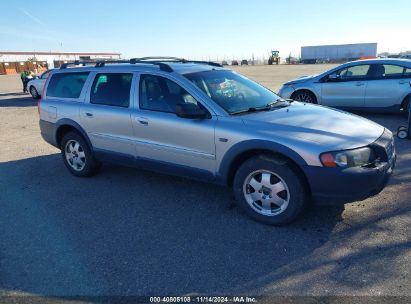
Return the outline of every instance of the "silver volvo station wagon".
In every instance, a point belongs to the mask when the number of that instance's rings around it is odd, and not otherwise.
[[[64,163],[71,173],[80,177],[90,176],[97,172],[103,162],[110,162],[194,178],[231,187],[238,202],[246,214],[254,219],[268,224],[279,225],[290,223],[302,212],[311,199],[315,202],[337,204],[363,199],[382,191],[395,165],[396,157],[392,133],[380,125],[355,115],[317,105],[282,99],[278,95],[241,75],[211,62],[188,61],[183,59],[151,57],[111,62],[79,62],[65,64],[51,73],[46,82],[39,106],[41,134],[45,141],[60,149]]]

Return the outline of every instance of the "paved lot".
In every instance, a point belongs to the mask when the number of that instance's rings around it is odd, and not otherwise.
[[[297,78],[301,76],[318,74],[323,72],[336,66],[332,64],[326,64],[322,65],[276,65],[270,66],[266,65],[254,66],[228,66],[231,68],[240,73],[248,77],[257,81],[263,85],[277,92],[283,83],[286,81]]]
[[[220,187],[154,173],[106,165],[97,177],[86,179],[76,178],[69,174],[60,158],[59,151],[43,142],[39,134],[36,103],[25,95],[3,94],[20,90],[19,77],[0,77],[0,294],[29,294],[50,296],[85,295],[181,295],[185,294],[304,295],[411,295],[411,141],[397,141],[398,166],[387,187],[379,196],[344,206],[345,210],[337,208],[311,208],[302,218],[292,225],[280,228],[267,226],[251,221],[235,206],[229,190]],[[329,67],[324,65],[308,66],[237,67],[237,70],[275,90],[283,81],[302,75],[317,73]],[[404,120],[403,116],[365,115],[394,131]]]

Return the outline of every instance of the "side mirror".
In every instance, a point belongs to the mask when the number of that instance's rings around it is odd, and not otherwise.
[[[176,114],[178,117],[190,119],[203,119],[208,118],[209,115],[207,111],[203,108],[195,104],[191,103],[182,103],[176,105]]]
[[[328,78],[329,81],[335,81],[339,79],[341,77],[335,73],[333,73],[329,75]]]

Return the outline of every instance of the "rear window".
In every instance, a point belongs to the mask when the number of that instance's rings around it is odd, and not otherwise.
[[[48,86],[46,95],[51,97],[68,98],[78,98],[80,95],[85,82],[90,72],[80,72],[78,73],[59,73],[52,75]]]

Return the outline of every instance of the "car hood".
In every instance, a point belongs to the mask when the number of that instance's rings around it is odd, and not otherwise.
[[[368,145],[378,139],[384,131],[384,127],[359,116],[342,111],[321,106],[294,102],[287,107],[278,108],[271,111],[257,112],[242,116],[243,123],[261,132],[261,134],[271,138],[280,137],[287,141],[294,140],[315,143],[329,151],[335,150],[350,149]]]
[[[294,84],[303,83],[311,79],[316,77],[317,76],[319,75],[311,75],[309,76],[302,76],[299,78],[291,80],[283,84],[288,85],[292,85]]]

